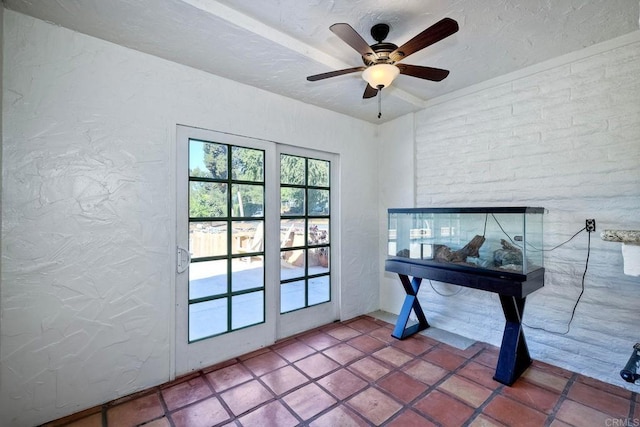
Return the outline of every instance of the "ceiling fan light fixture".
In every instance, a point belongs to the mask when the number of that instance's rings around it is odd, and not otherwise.
[[[362,77],[371,87],[380,89],[386,87],[388,87],[399,74],[400,72],[399,68],[394,65],[382,63],[370,66],[363,71]]]

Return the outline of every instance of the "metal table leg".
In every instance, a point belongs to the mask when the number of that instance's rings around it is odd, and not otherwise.
[[[398,339],[403,339],[429,327],[429,325],[417,297],[422,278],[415,277],[410,281],[408,276],[403,274],[399,274],[400,279],[406,293],[405,299],[395,327],[392,336]],[[409,318],[412,308],[418,318],[418,323],[409,327],[407,325]]]
[[[522,327],[522,317],[526,301],[526,297],[520,298],[512,296],[499,295],[506,321],[504,332],[494,379],[495,380],[506,385],[512,385],[531,364],[532,360],[529,353]]]

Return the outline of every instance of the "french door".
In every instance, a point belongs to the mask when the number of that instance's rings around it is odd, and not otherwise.
[[[178,126],[177,141],[176,326],[175,371],[178,375],[223,361],[273,343],[277,339],[335,320],[337,316],[337,270],[331,265],[332,241],[331,216],[336,197],[332,190],[331,155],[320,153],[311,158],[308,151],[285,147],[272,142],[200,129]]]
[[[332,242],[337,241],[337,221],[332,221],[336,216],[338,200],[336,188],[337,176],[337,160],[335,156],[296,148],[279,146],[278,157],[280,168],[280,261],[279,312],[278,333],[279,337],[286,337],[337,319],[338,295],[338,265],[331,261],[337,259],[337,246]]]

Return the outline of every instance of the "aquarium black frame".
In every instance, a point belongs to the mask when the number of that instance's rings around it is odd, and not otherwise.
[[[517,206],[515,207],[459,207],[421,208],[389,208],[387,213],[459,213],[463,214],[486,213],[544,213],[546,208],[538,207],[521,207]]]

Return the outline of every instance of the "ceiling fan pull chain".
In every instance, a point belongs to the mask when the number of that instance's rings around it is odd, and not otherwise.
[[[381,100],[382,92],[381,87],[378,91],[378,119],[380,119],[382,114],[381,113]]]

